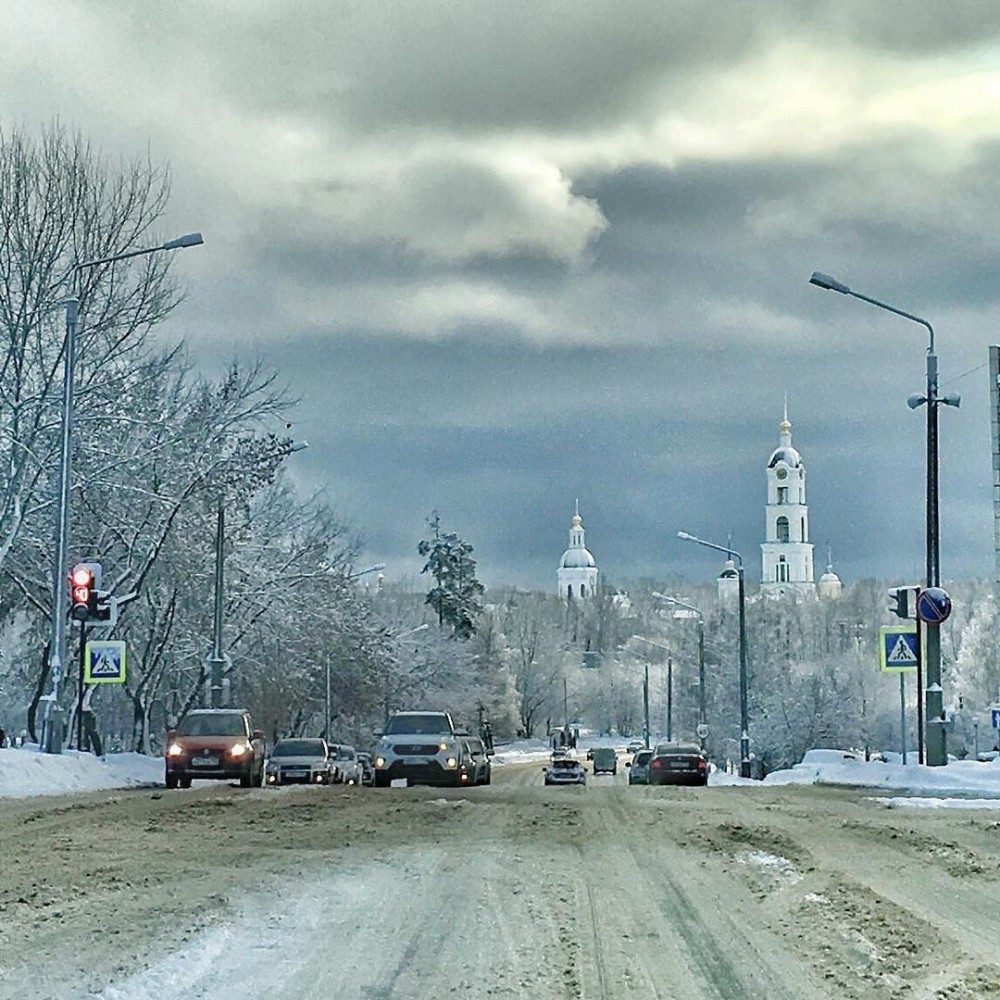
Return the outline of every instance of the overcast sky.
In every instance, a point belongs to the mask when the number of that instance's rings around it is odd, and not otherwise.
[[[168,230],[203,230],[207,244],[174,262],[190,296],[163,333],[187,339],[204,368],[216,373],[234,353],[276,365],[301,399],[293,432],[312,446],[292,459],[303,489],[320,488],[367,539],[366,562],[385,561],[390,578],[414,572],[429,510],[473,543],[486,582],[552,586],[577,496],[597,563],[609,580],[647,575],[710,579],[721,568],[710,552],[674,540],[678,528],[723,541],[729,533],[759,579],[767,462],[787,392],[794,441],[805,460],[817,567],[830,544],[841,577],[919,578],[923,564],[924,410],[908,411],[905,397],[923,387],[926,334],[919,326],[806,283],[815,268],[935,323],[944,383],[986,362],[988,343],[1000,341],[1000,3],[879,0],[696,2],[370,2],[0,0],[0,124],[43,124],[57,116],[114,153],[146,151],[171,165],[174,184]],[[987,373],[982,367],[947,386],[963,394],[961,410],[942,409],[942,565],[945,578],[989,575],[993,561]]]

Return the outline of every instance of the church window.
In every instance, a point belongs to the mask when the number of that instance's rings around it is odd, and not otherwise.
[[[572,584],[569,584],[567,590],[567,595],[569,599],[573,599],[573,589]]]
[[[780,556],[778,564],[776,567],[776,578],[777,582],[788,582],[789,578],[788,573],[789,568],[784,556]]]
[[[582,597],[586,597],[586,585],[581,583],[580,588],[580,596]]]
[[[801,541],[806,542],[806,524],[804,516],[801,520]]]
[[[788,487],[778,487],[777,491],[778,499],[778,504],[786,504],[788,501]]]
[[[789,521],[787,517],[781,516],[776,520],[776,534],[778,542],[789,542]]]

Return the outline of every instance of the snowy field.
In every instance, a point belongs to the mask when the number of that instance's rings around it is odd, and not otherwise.
[[[0,797],[22,797],[65,794],[149,785],[163,785],[163,758],[145,756],[137,753],[110,754],[100,759],[90,754],[67,751],[62,754],[42,754],[37,745],[30,744],[18,749],[0,749]]]

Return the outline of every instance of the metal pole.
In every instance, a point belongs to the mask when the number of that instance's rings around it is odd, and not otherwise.
[[[905,673],[900,671],[899,676],[900,698],[900,715],[901,737],[901,757],[903,765],[907,764],[907,751],[905,701]]]
[[[331,739],[332,720],[331,717],[331,668],[329,655],[327,654],[325,668],[325,738],[329,743]]]
[[[748,670],[747,655],[745,573],[741,558],[738,563],[739,628],[740,684],[740,748],[741,758],[740,769],[741,777],[747,778],[751,776],[750,772],[748,714]]]
[[[706,726],[706,693],[704,618],[699,613],[698,626],[699,681],[699,725]],[[699,737],[699,745],[701,750],[705,750],[705,737]]]
[[[72,434],[73,430],[75,353],[79,306],[77,298],[71,298],[66,301],[66,328],[64,345],[63,392],[61,428],[60,462],[56,495],[57,509],[55,550],[52,571],[52,616],[49,661],[53,698],[47,702],[47,713],[58,699],[66,651],[66,602],[69,516],[71,485]]]
[[[79,659],[76,728],[77,733],[76,742],[77,751],[83,751],[83,741],[82,737],[83,729],[82,723],[84,695],[85,656],[86,644],[86,621],[80,621],[80,638]]]
[[[650,749],[650,734],[649,711],[649,665],[647,661],[644,668],[643,700],[644,704],[644,735],[645,749]]]
[[[213,628],[213,639],[211,661],[211,685],[210,692],[211,708],[220,708],[222,699],[222,685],[224,661],[222,647],[224,573],[224,511],[223,502],[220,496],[217,511],[217,526],[215,546],[215,582]]]
[[[672,727],[673,675],[672,657],[668,657],[667,665],[668,667],[667,690],[667,732],[666,734],[668,743],[672,741]]]
[[[928,587],[940,587],[939,514],[938,366],[932,343],[927,355],[927,528],[926,582]],[[924,694],[926,762],[929,766],[943,766],[947,763],[946,738],[944,727],[943,694],[941,683],[940,627],[925,625],[923,629],[926,659],[925,676],[926,688]]]

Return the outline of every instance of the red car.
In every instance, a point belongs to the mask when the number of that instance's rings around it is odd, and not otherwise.
[[[652,785],[678,784],[707,785],[709,771],[708,762],[697,745],[676,743],[663,743],[657,745],[649,762],[647,774],[647,784]]]
[[[189,788],[193,778],[231,780],[238,779],[242,787],[260,786],[263,782],[265,748],[264,733],[254,729],[249,713],[240,709],[199,709],[188,713],[175,730],[168,731],[165,758],[165,783],[167,788]]]

